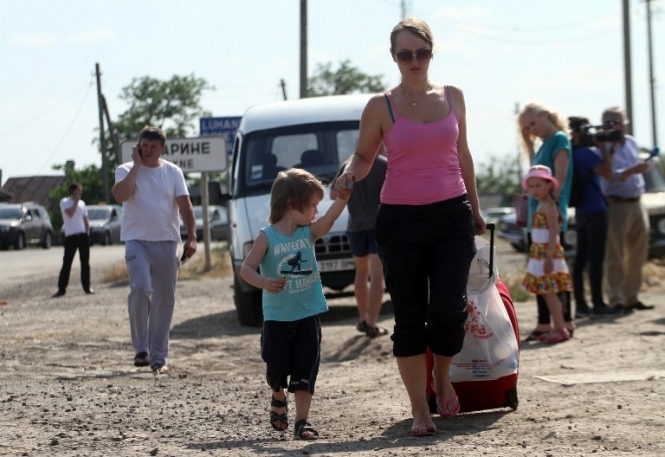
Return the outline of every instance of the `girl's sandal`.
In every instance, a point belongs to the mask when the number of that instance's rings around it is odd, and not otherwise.
[[[533,330],[527,337],[522,340],[522,342],[527,342],[538,341],[541,336],[548,333],[550,331]]]
[[[560,343],[566,341],[570,339],[570,334],[568,330],[564,328],[565,329],[559,330],[555,329],[545,334],[541,335],[537,340],[541,342],[547,344],[555,344]]]
[[[286,397],[283,401],[276,399],[273,395],[271,402],[271,407],[280,408],[287,408],[287,411],[281,414],[277,413],[274,411],[270,410],[270,423],[273,429],[280,431],[285,431],[288,427],[288,407]]]
[[[303,419],[296,422],[294,426],[294,438],[298,439],[307,440],[316,440],[319,436],[318,430],[314,429],[307,419]]]

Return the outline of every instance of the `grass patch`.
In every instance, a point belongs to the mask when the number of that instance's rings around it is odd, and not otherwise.
[[[211,267],[210,271],[205,271],[205,254],[199,251],[180,268],[178,275],[178,280],[193,280],[205,278],[224,278],[232,275],[232,268],[228,248],[228,244],[224,244],[211,248]],[[107,269],[103,271],[102,278],[102,283],[116,283],[129,282],[128,272],[124,260],[117,262]]]
[[[524,272],[520,271],[514,271],[501,276],[509,291],[513,302],[521,302],[529,300],[534,295],[526,291],[522,288],[522,282],[524,278]]]

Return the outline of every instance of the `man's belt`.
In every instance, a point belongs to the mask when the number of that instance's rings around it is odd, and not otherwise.
[[[639,202],[641,198],[637,197],[628,198],[616,196],[606,196],[607,200],[613,203],[624,203]]]

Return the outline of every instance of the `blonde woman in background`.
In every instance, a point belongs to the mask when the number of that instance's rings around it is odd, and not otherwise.
[[[554,110],[541,103],[533,102],[524,106],[518,116],[518,127],[524,150],[527,154],[531,166],[536,165],[545,165],[551,169],[554,177],[560,184],[554,192],[562,219],[561,230],[561,240],[568,224],[568,206],[573,174],[572,147],[566,130],[567,122],[565,118]],[[541,296],[537,296],[538,314],[538,321],[536,326],[523,341],[537,341],[540,336],[546,334],[552,330],[551,317],[546,302]],[[570,292],[562,292],[558,295],[563,307],[564,318],[569,335],[573,335],[574,324],[572,320]],[[530,195],[529,200],[529,213],[527,221],[528,244],[531,245],[531,224],[533,215],[539,202]]]

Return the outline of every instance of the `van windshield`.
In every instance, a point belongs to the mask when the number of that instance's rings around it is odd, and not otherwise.
[[[346,121],[300,125],[255,132],[247,136],[244,143],[243,163],[239,166],[239,179],[244,182],[248,192],[253,193],[260,188],[270,188],[278,172],[292,168],[303,168],[315,175],[325,184],[331,181],[344,161],[353,153],[358,135],[358,121]]]

